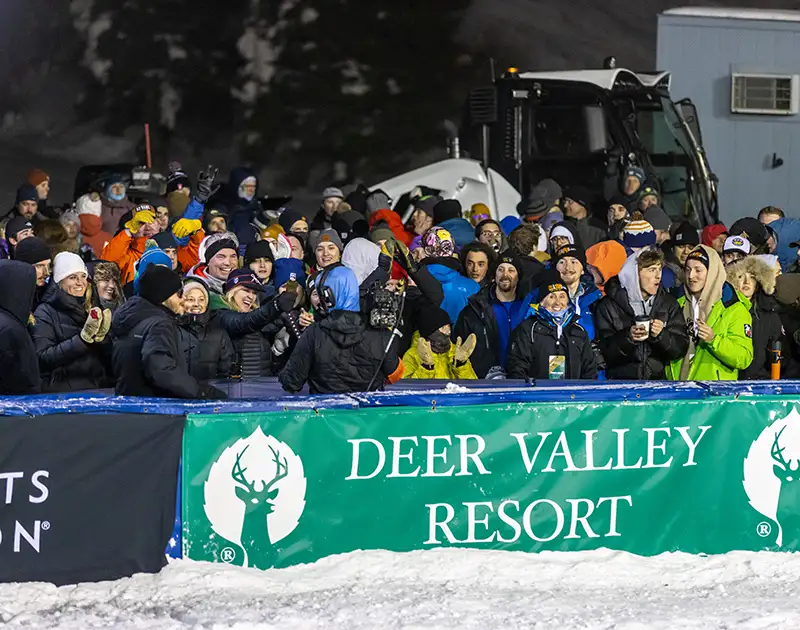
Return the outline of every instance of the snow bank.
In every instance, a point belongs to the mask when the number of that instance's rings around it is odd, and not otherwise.
[[[11,629],[22,628],[77,630],[96,628],[167,630],[196,628],[245,630],[341,628],[593,628],[618,629],[663,628],[787,628],[800,626],[800,554],[737,552],[721,556],[702,557],[676,553],[648,559],[611,551],[528,554],[516,552],[440,549],[403,554],[380,551],[360,552],[327,558],[316,563],[268,572],[177,560],[158,575],[141,575],[113,582],[56,588],[45,584],[0,584],[0,626]]]

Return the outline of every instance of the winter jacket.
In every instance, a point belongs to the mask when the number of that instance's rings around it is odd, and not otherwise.
[[[580,286],[576,297],[569,297],[578,318],[578,322],[584,329],[592,340],[597,339],[594,317],[594,311],[596,303],[603,298],[602,292],[597,288],[590,276],[586,275],[581,278]]]
[[[327,217],[324,207],[320,207],[318,211],[312,220],[309,226],[309,233],[316,231],[322,231],[328,229],[332,229],[332,220]]]
[[[774,253],[778,255],[779,262],[783,271],[787,273],[791,265],[797,261],[798,257],[797,252],[797,248],[790,247],[791,243],[800,241],[800,220],[791,218],[779,218],[768,225],[776,232],[778,241],[776,249]]]
[[[101,216],[102,222],[102,230],[110,234],[116,234],[120,229],[119,223],[123,216],[132,210],[136,206],[129,199],[125,198],[119,201],[111,200],[101,194],[100,196],[102,204]]]
[[[414,234],[405,229],[401,216],[393,210],[389,209],[382,209],[375,212],[370,216],[368,221],[370,228],[381,222],[385,222],[389,227],[397,240],[408,246],[409,246],[414,237]]]
[[[771,358],[769,350],[776,341],[780,341],[783,353],[789,352],[781,319],[778,313],[778,304],[774,297],[765,294],[762,290],[758,290],[751,300],[750,312],[752,320],[753,361],[749,366],[739,372],[739,380],[769,380],[771,376]],[[782,365],[788,362],[782,360]]]
[[[444,297],[439,306],[449,314],[453,325],[457,322],[459,314],[467,304],[469,297],[477,293],[480,289],[479,284],[472,280],[461,275],[461,266],[457,258],[427,258],[420,263],[425,266],[430,273],[442,286]]]
[[[563,325],[560,339],[557,326],[548,312],[537,307],[534,311],[534,315],[526,320],[513,332],[507,362],[506,373],[508,379],[525,379],[529,378],[545,380],[550,379],[550,362],[552,357],[561,356],[565,357],[565,380],[595,379],[597,375],[597,368],[590,338],[585,331],[578,323],[575,315],[572,311]]]
[[[422,305],[426,302],[436,305],[441,303],[444,298],[444,294],[441,283],[434,278],[426,267],[421,266],[409,275],[417,286],[407,286],[407,291],[402,313],[402,321],[399,327],[402,336],[394,342],[397,348],[398,355],[401,356],[409,349],[414,332],[419,328],[417,324],[417,313],[425,311]]]
[[[271,292],[262,306],[248,313],[241,313],[231,309],[223,298],[221,308],[215,309],[212,317],[219,320],[219,324],[229,335],[235,350],[233,375],[244,378],[253,378],[274,375],[271,347],[276,334],[282,326],[279,313],[275,307],[272,298],[275,292]]]
[[[565,221],[573,226],[583,248],[587,249],[600,242],[607,240],[606,229],[596,226],[591,218],[587,218],[579,220],[568,218]]]
[[[507,352],[513,332],[523,321],[529,309],[529,300],[519,299],[501,306],[496,296],[495,288],[491,287],[483,290],[469,298],[467,306],[463,309],[453,330],[452,339],[456,341],[459,336],[463,341],[473,332],[477,338],[477,344],[470,359],[473,368],[479,379],[484,379],[492,367],[499,366],[505,367],[507,359]],[[507,316],[501,320],[497,317],[498,305]],[[502,352],[501,335],[505,335],[506,343],[506,352]]]
[[[34,313],[35,323],[31,333],[36,348],[41,374],[43,392],[68,392],[104,388],[111,384],[110,340],[99,343],[88,344],[79,336],[87,318],[87,311],[84,305],[84,298],[72,297],[53,282],[46,293],[43,301]]]
[[[241,246],[245,246],[257,240],[257,228],[252,224],[257,220],[264,221],[262,214],[263,209],[256,195],[252,200],[248,201],[239,197],[238,190],[244,180],[250,177],[255,177],[255,173],[247,168],[240,167],[232,170],[226,188],[225,198],[216,206],[227,215],[227,229],[236,235]]]
[[[27,328],[36,287],[35,281],[36,273],[32,265],[13,260],[0,260],[0,359],[3,368],[0,372],[0,395],[22,395],[37,394],[41,392],[41,384],[39,367],[36,349]]]
[[[650,319],[664,321],[664,328],[659,335],[642,342],[633,341],[629,330],[635,325],[635,315],[626,290],[617,276],[606,282],[606,297],[596,304],[595,321],[599,345],[606,364],[606,375],[609,379],[632,380],[665,380],[665,369],[667,364],[684,356],[689,342],[685,319],[676,299],[661,286],[653,299]]]
[[[538,275],[546,269],[546,265],[535,258],[531,256],[519,256],[518,258],[521,268],[521,276],[519,280],[518,287],[520,294],[526,295],[532,292],[538,284],[539,280]]]
[[[220,319],[208,311],[202,314],[186,314],[178,318],[179,328],[179,345],[185,356],[185,359],[190,375],[199,381],[206,381],[219,378],[227,378],[233,374],[236,361],[236,353],[229,335],[223,328]]]
[[[348,310],[333,312],[320,322],[312,325],[302,334],[288,362],[279,375],[279,379],[284,389],[292,393],[299,392],[307,381],[312,394],[344,393],[365,391],[372,380],[372,390],[381,389],[387,379],[396,380],[402,373],[402,363],[398,357],[394,343],[384,358],[384,353],[390,333],[367,328],[362,314]]]
[[[451,343],[450,351],[445,354],[434,354],[434,366],[432,370],[426,369],[420,360],[418,353],[419,332],[415,332],[409,348],[402,358],[404,379],[435,379],[468,380],[478,378],[470,359],[460,366],[455,365],[455,355],[456,345]]]
[[[81,235],[84,243],[88,245],[92,250],[96,258],[101,258],[105,247],[113,238],[110,233],[103,231],[101,218],[91,214],[84,213],[79,215]]]
[[[116,263],[121,272],[121,282],[123,285],[129,282],[132,282],[135,276],[135,265],[144,253],[147,238],[134,238],[126,228],[118,232],[105,247],[102,252],[102,259],[107,261]]]
[[[458,250],[462,248],[475,240],[475,231],[471,224],[464,218],[457,217],[440,222],[439,226],[448,231],[452,236]]]
[[[113,342],[113,365],[117,380],[115,391],[117,395],[193,399],[216,398],[220,392],[202,384],[190,374],[185,353],[181,350],[179,329],[175,316],[163,307],[154,305],[140,297],[136,296],[129,300],[114,313],[111,331]]]
[[[753,359],[752,324],[749,300],[734,290],[730,284],[725,283],[721,300],[714,303],[706,322],[716,333],[710,344],[698,340],[694,357],[689,372],[688,380],[696,381],[737,380],[739,376],[739,371],[748,367]],[[682,357],[668,364],[666,370],[667,380],[679,380],[683,361]],[[682,310],[688,297],[682,297],[677,301]]]

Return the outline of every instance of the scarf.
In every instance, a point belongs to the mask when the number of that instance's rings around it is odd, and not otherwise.
[[[710,263],[706,283],[699,297],[691,296],[688,291],[683,308],[683,313],[686,320],[693,328],[693,333],[690,337],[689,345],[681,366],[680,375],[680,381],[688,380],[692,361],[696,352],[696,346],[695,342],[698,322],[706,322],[715,304],[721,300],[723,288],[726,280],[726,272],[716,251],[705,245],[697,246],[703,249],[708,256]]]

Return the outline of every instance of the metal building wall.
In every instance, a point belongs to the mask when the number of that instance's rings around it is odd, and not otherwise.
[[[720,178],[720,218],[728,224],[740,216],[752,215],[765,205],[778,205],[793,217],[800,217],[800,115],[786,116],[732,114],[730,110],[732,72],[751,72],[800,74],[800,22],[788,22],[666,15],[661,14],[658,26],[657,69],[672,71],[672,99],[691,98],[698,108],[704,143],[712,169]],[[784,161],[783,167],[772,168],[773,152]]]

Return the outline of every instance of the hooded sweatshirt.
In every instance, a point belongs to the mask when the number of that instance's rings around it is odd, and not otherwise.
[[[789,218],[781,218],[770,223],[770,227],[777,233],[777,247],[775,252],[778,256],[783,272],[788,271],[789,267],[797,261],[798,257],[797,252],[797,248],[792,248],[791,244],[800,240],[800,220]]]
[[[3,369],[0,373],[0,395],[19,395],[36,394],[41,391],[40,371],[35,346],[27,328],[36,289],[36,273],[32,265],[18,261],[0,260],[0,355],[3,361]]]
[[[622,287],[626,290],[630,304],[635,316],[641,317],[650,315],[654,303],[655,295],[645,299],[642,293],[640,283],[638,269],[638,259],[645,250],[639,250],[628,258],[624,264],[619,274],[619,279]]]
[[[355,238],[348,243],[343,252],[342,257],[342,263],[353,271],[360,286],[378,267],[379,258],[381,251],[379,246],[364,238]]]

